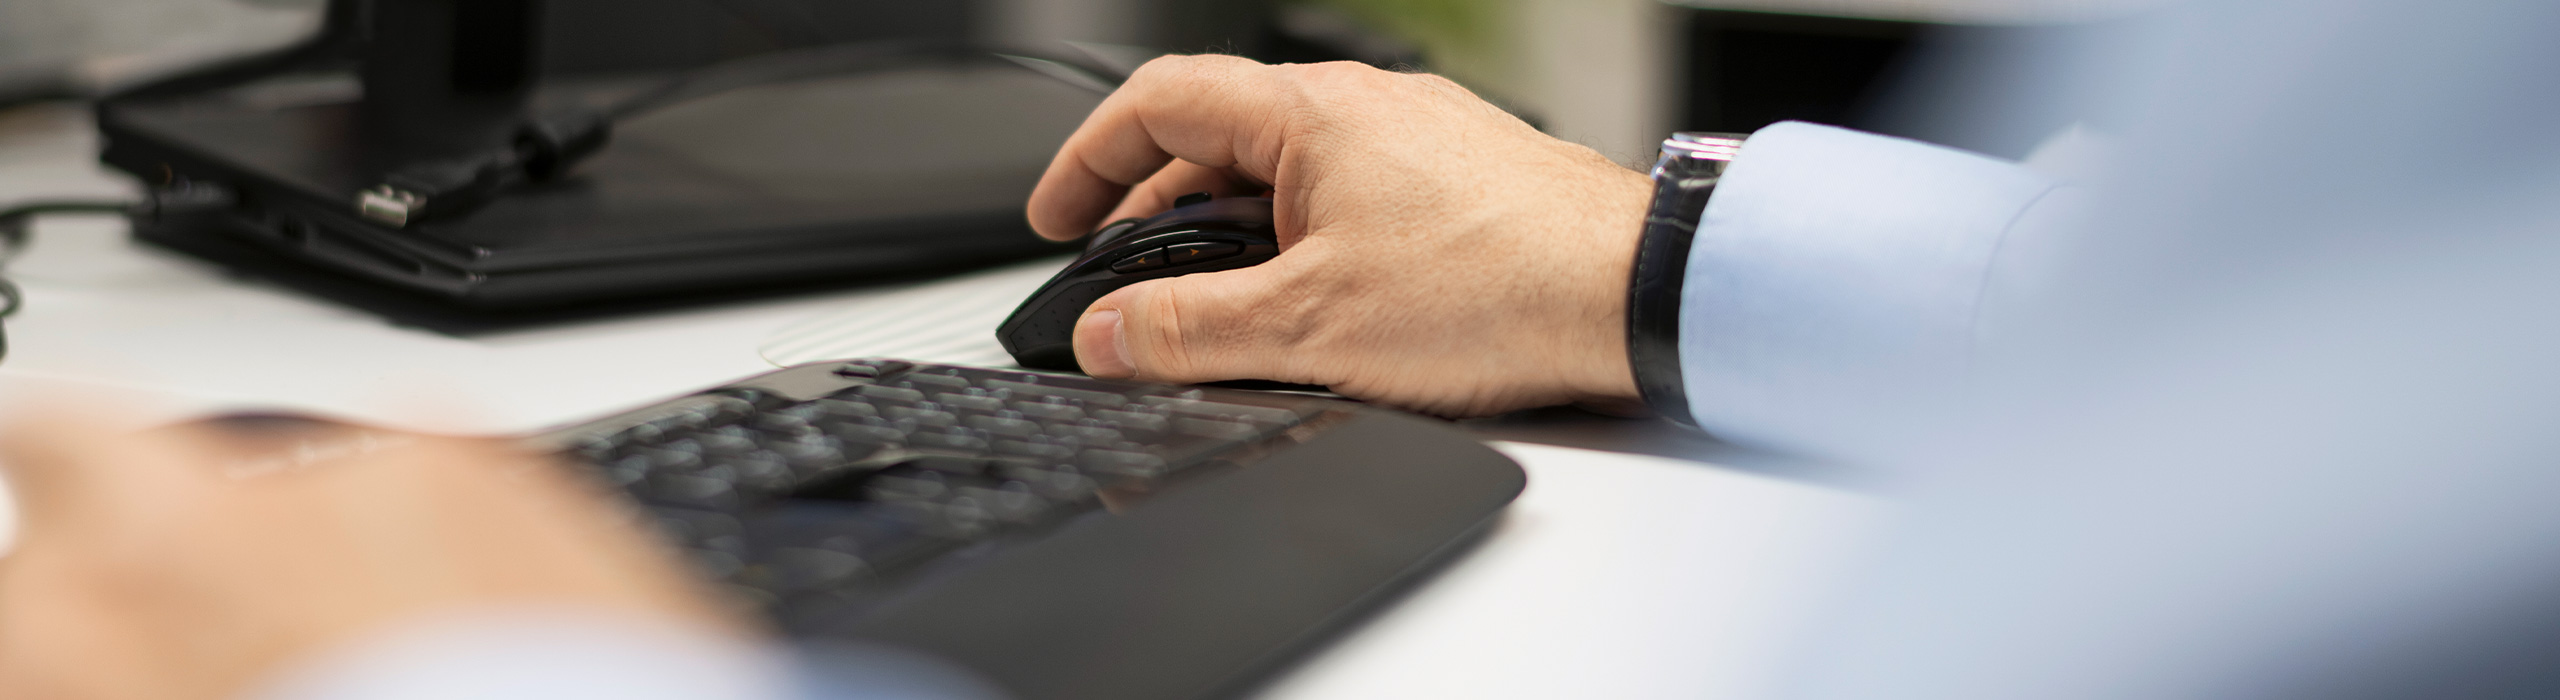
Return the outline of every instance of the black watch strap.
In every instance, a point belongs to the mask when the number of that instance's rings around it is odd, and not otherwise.
[[[1685,425],[1696,425],[1686,394],[1679,353],[1681,297],[1696,226],[1725,167],[1739,153],[1745,134],[1681,132],[1664,141],[1654,171],[1655,191],[1638,246],[1627,305],[1628,351],[1635,382],[1645,404],[1659,415]]]

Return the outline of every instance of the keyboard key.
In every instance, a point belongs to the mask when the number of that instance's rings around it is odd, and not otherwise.
[[[564,453],[578,458],[583,461],[591,463],[600,463],[609,460],[619,445],[608,436],[581,438],[563,448]]]
[[[875,448],[869,445],[849,445],[836,438],[819,434],[812,434],[804,438],[772,443],[767,448],[797,470],[813,470],[831,468],[869,455]]]
[[[1132,411],[1097,411],[1093,414],[1095,419],[1116,429],[1155,433],[1166,431],[1169,427],[1168,418],[1151,413]]]
[[[642,423],[625,429],[614,434],[610,439],[619,445],[646,445],[653,444],[663,436],[665,432],[663,427],[650,423]]]
[[[1118,394],[993,379],[984,382],[987,388],[1008,390],[1019,396],[1044,397],[1054,397],[1082,402],[1088,407],[1117,408],[1129,404],[1127,397]]]
[[[911,389],[877,385],[866,385],[855,389],[854,393],[863,397],[913,403],[925,401],[925,395],[921,392]]]
[[[759,416],[752,422],[756,430],[771,433],[795,433],[813,428],[809,419],[810,418],[786,412],[771,412]]]
[[[813,420],[823,414],[823,408],[813,401],[794,404],[768,412],[763,415],[785,415],[805,420]]]
[[[645,459],[648,471],[681,471],[694,469],[703,465],[703,457],[698,447],[693,450],[650,448],[640,448],[633,451],[633,455]]]
[[[884,409],[883,414],[887,418],[901,420],[912,420],[920,425],[940,428],[955,426],[958,422],[958,416],[951,413],[924,407],[891,406]]]
[[[1124,438],[1120,432],[1111,428],[1088,425],[1066,424],[1058,424],[1050,426],[1050,434],[1082,440],[1092,444],[1111,444],[1121,442]]]
[[[737,486],[760,495],[778,494],[787,491],[800,481],[802,475],[794,471],[781,455],[765,452],[728,459],[721,463],[737,472]],[[823,472],[813,469],[812,476]]]
[[[628,489],[644,480],[651,471],[648,458],[639,456],[628,456],[607,465],[601,465],[597,473],[610,485],[618,489]]]
[[[934,395],[935,402],[949,407],[982,412],[997,412],[1005,409],[1005,402],[1001,399],[992,396],[951,393],[943,393]]]
[[[972,416],[963,421],[968,427],[984,430],[992,434],[1013,437],[1029,437],[1041,433],[1041,426],[1037,423],[1025,420],[1003,418],[991,416]]]
[[[934,448],[976,453],[988,451],[990,446],[987,440],[981,437],[964,433],[948,432],[920,432],[908,435],[908,444],[915,447]]]
[[[835,420],[876,417],[880,415],[878,409],[869,403],[832,398],[817,399],[807,405],[815,407],[823,419]]]
[[[917,372],[898,377],[899,380],[917,385],[923,385],[953,389],[964,389],[971,386],[970,380],[964,377],[928,372]]]
[[[1058,443],[1030,440],[995,440],[992,448],[997,454],[1027,457],[1062,462],[1072,459],[1076,451],[1075,447]]]
[[[889,445],[903,443],[912,426],[903,427],[889,421],[874,418],[848,422],[826,424],[823,429],[826,433],[850,444]]]
[[[850,379],[866,379],[875,378],[886,373],[883,367],[873,363],[857,361],[839,366],[833,370],[833,374]]]
[[[1011,404],[1012,409],[1026,416],[1047,421],[1070,422],[1085,418],[1085,412],[1078,407],[1062,404],[1025,401],[1016,401]]]
[[[732,433],[724,433],[707,431],[696,435],[693,439],[702,449],[702,453],[707,456],[732,456],[749,452],[758,449],[759,445],[742,430]]]
[[[1294,424],[1299,418],[1297,413],[1288,409],[1206,401],[1173,397],[1145,397],[1144,403],[1176,412],[1199,416],[1246,420],[1281,425]]]

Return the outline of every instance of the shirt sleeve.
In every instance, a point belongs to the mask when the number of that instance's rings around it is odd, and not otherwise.
[[[1951,400],[1969,366],[1978,308],[2005,237],[2061,184],[2013,163],[1923,143],[1798,122],[1784,122],[1754,133],[1723,176],[1700,221],[1683,285],[1680,344],[1685,390],[1700,425],[1728,440],[1826,456],[1856,456],[1907,437],[1934,403]]]

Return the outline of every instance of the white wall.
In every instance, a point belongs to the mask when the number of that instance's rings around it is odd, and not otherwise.
[[[1589,146],[1622,163],[1648,163],[1676,120],[1680,30],[1677,11],[1652,0],[1516,0],[1513,41],[1518,53],[1515,98],[1540,116],[1549,133]]]

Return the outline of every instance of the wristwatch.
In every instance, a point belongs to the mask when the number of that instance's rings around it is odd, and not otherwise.
[[[1638,246],[1626,309],[1628,354],[1637,387],[1644,403],[1661,417],[1695,427],[1685,390],[1679,356],[1679,322],[1683,283],[1697,225],[1721,175],[1740,150],[1746,134],[1679,131],[1663,142],[1653,174],[1655,191]]]

